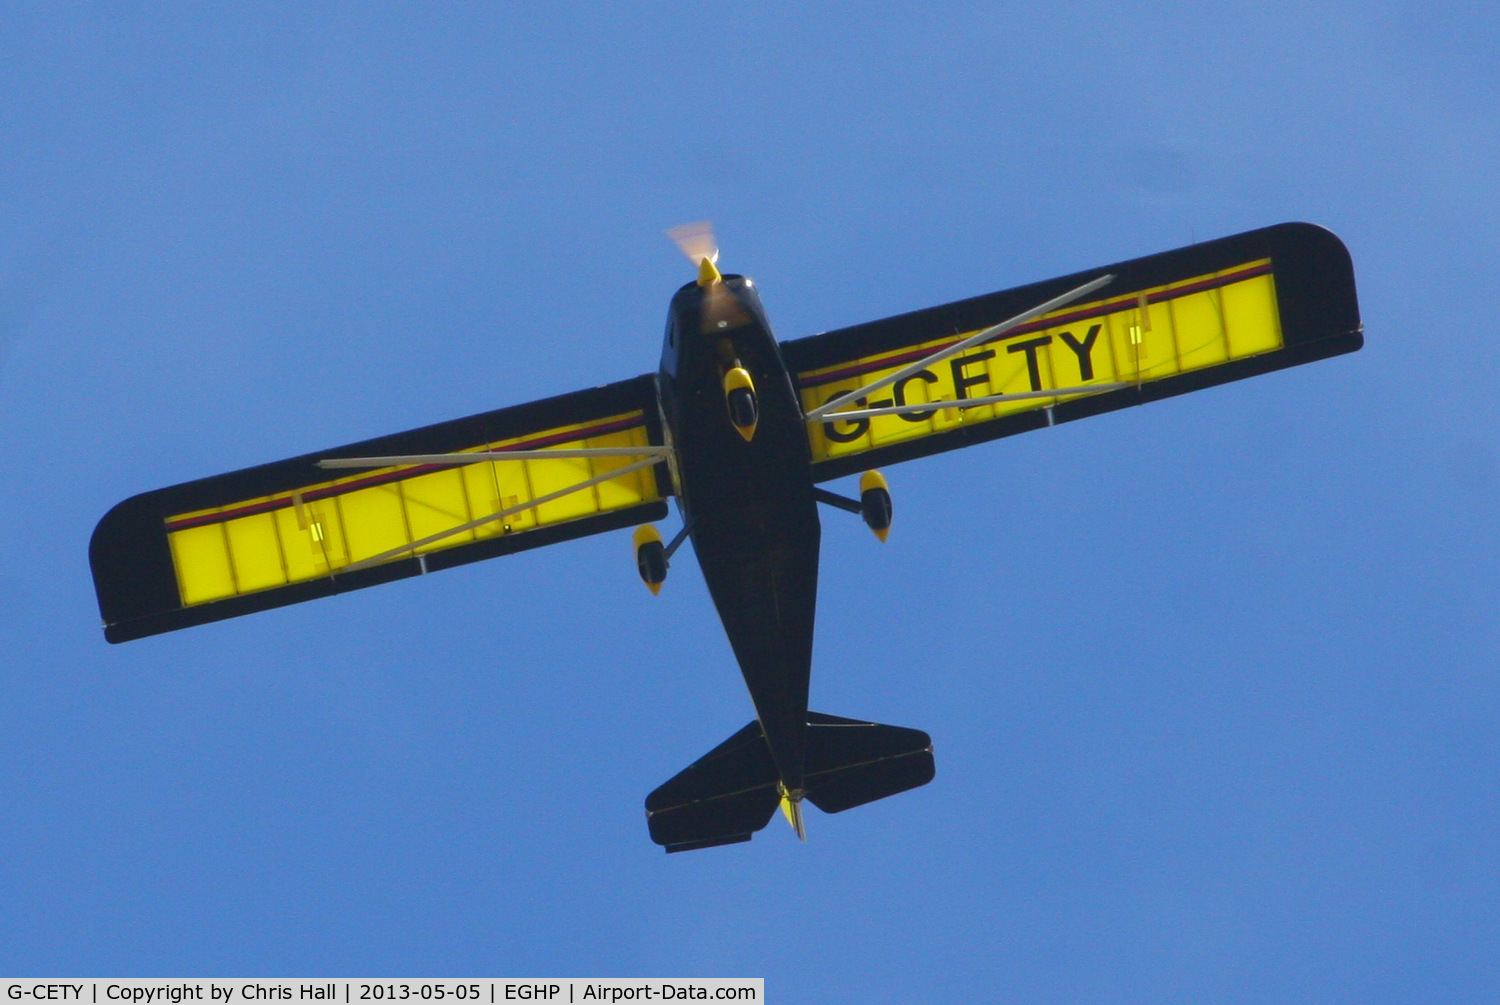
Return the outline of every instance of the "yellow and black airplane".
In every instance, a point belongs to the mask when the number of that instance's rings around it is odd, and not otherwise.
[[[114,506],[94,530],[90,559],[107,640],[119,642],[350,590],[631,525],[640,577],[657,593],[677,548],[688,536],[754,702],[756,719],[652,793],[645,802],[651,838],[671,852],[749,840],[780,808],[801,837],[803,799],[831,814],[927,783],[935,772],[927,733],[808,711],[808,694],[820,543],[819,503],[856,513],[884,541],[893,515],[888,485],[875,468],[1357,350],[1363,339],[1349,254],[1334,234],[1308,224],[1285,224],[789,342],[775,340],[751,279],[721,273],[706,224],[670,231],[699,271],[672,299],[659,370],[633,379],[144,493]],[[650,522],[666,517],[668,496],[676,498],[683,529],[667,544]],[[820,483],[859,473],[857,499],[827,491]]]

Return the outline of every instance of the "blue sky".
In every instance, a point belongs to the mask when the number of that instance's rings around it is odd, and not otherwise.
[[[68,975],[754,975],[782,1001],[1474,1001],[1499,994],[1500,416],[1491,304],[1500,260],[1500,15],[1491,3],[1157,4],[1147,11],[1071,1],[1045,5],[947,4],[464,6],[34,4],[0,12],[0,904],[0,973]],[[661,230],[705,216],[717,224],[726,268],[755,276],[780,337],[800,336],[1290,219],[1328,225],[1351,247],[1368,339],[1362,353],[890,469],[897,523],[882,547],[854,519],[826,513],[813,707],[930,731],[939,775],[927,788],[833,818],[811,812],[806,846],[777,821],[751,844],[668,858],[646,839],[644,794],[747,721],[751,706],[694,564],[680,562],[659,599],[640,586],[624,532],[119,647],[102,642],[85,554],[92,525],[119,498],[168,484],[652,370],[668,297],[690,273]]]

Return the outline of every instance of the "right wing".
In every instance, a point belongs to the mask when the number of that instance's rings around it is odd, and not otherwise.
[[[118,642],[337,593],[665,517],[671,488],[653,375],[629,380],[136,495],[114,507],[98,524],[90,544],[90,560],[107,641]],[[370,465],[329,471],[318,463],[332,459],[580,449],[596,455]]]
[[[1349,254],[1337,237],[1320,227],[1296,223],[1279,225],[1068,276],[792,341],[781,346],[807,412],[895,374],[967,338],[980,339],[970,348],[847,403],[808,425],[816,482],[1243,378],[1359,349],[1363,341]],[[986,339],[978,333],[1109,274],[1114,277],[1098,291]],[[883,413],[838,420],[838,413],[883,409]],[[938,406],[894,415],[897,409],[931,402]],[[989,403],[963,406],[963,399],[993,398]]]

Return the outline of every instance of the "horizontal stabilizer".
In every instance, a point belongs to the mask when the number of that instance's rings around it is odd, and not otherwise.
[[[752,722],[650,794],[645,802],[651,839],[664,846],[669,853],[750,840],[751,834],[767,826],[779,803],[778,774],[758,720]]]
[[[930,736],[921,731],[810,712],[805,773],[805,798],[826,813],[836,813],[928,783],[936,775]]]
[[[752,722],[652,793],[645,802],[651,839],[671,853],[746,841],[769,823],[783,797],[781,781],[759,722]],[[930,736],[921,731],[809,712],[804,789],[789,795],[795,816],[799,799],[805,798],[826,813],[835,813],[922,785],[935,777]]]

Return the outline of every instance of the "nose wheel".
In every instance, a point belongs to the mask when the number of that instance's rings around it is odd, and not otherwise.
[[[745,430],[755,428],[758,418],[757,402],[753,392],[747,388],[735,388],[729,392],[726,400],[731,422],[743,434]]]
[[[753,382],[748,372],[742,366],[736,365],[725,371],[722,381],[722,385],[731,424],[747,443],[753,438],[758,421],[758,403]]]

